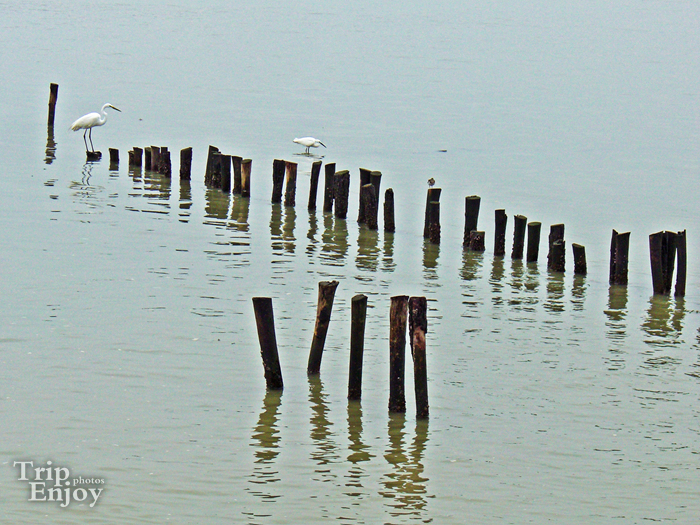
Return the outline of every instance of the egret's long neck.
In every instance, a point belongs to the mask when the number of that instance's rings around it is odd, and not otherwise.
[[[96,125],[101,126],[105,124],[107,120],[107,117],[106,108],[110,106],[106,105],[102,107],[101,112],[102,117],[101,117]]]

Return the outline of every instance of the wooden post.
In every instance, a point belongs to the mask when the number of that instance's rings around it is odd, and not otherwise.
[[[239,156],[231,156],[232,166],[232,173],[233,185],[232,192],[235,194],[242,194],[242,158]]]
[[[360,198],[361,202],[361,207],[364,211],[365,217],[365,223],[370,230],[378,230],[378,214],[377,197],[375,191],[375,186],[369,183],[361,187],[361,194]]]
[[[160,152],[161,156],[160,172],[167,178],[171,178],[172,172],[171,156],[170,152],[167,147],[162,147]]]
[[[552,252],[554,248],[554,243],[557,241],[564,241],[564,231],[565,229],[564,224],[555,224],[550,226],[550,232],[548,240],[549,244],[548,263],[548,269],[553,269],[553,271],[559,271],[563,273],[565,253],[558,248],[557,251],[557,259],[555,260]],[[558,269],[554,269],[555,265]]]
[[[143,149],[138,147],[134,147],[133,150],[133,164],[131,164],[135,167],[141,168],[142,167],[143,157]]]
[[[325,166],[324,193],[323,213],[331,213],[333,210],[334,193],[335,183],[334,179],[335,173],[335,163],[327,163]]]
[[[428,238],[430,243],[435,244],[439,244],[441,239],[440,210],[440,201],[431,201],[428,206]]]
[[[394,194],[393,189],[390,188],[385,191],[384,210],[384,232],[395,232],[394,202]]]
[[[425,297],[411,297],[409,300],[409,330],[411,350],[414,367],[414,376],[417,418],[422,419],[429,417],[428,389],[427,378],[426,351],[427,315],[427,301]]]
[[[241,195],[244,197],[250,197],[251,191],[251,183],[252,161],[251,159],[241,159]]]
[[[468,247],[471,250],[477,252],[485,252],[485,232],[476,230],[471,230],[470,235]]]
[[[335,184],[334,191],[335,211],[335,215],[337,218],[346,219],[347,215],[350,180],[350,174],[348,170],[341,170],[343,171],[336,172],[334,176]]]
[[[549,267],[548,269],[554,272],[565,272],[565,241],[562,239],[557,239],[552,242],[551,247],[549,259]]]
[[[404,385],[405,371],[405,355],[407,311],[409,296],[395,296],[391,298],[390,317],[390,338],[389,342],[390,350],[390,382],[389,411],[392,412],[405,413],[406,409]]]
[[[207,161],[205,169],[205,186],[209,187],[212,186],[212,158],[215,152],[216,153],[220,151],[216,146],[209,145],[208,150]]]
[[[358,214],[358,224],[364,224],[367,220],[366,215],[366,211],[364,207],[364,203],[362,197],[362,188],[370,183],[371,177],[371,170],[361,168],[359,169],[360,177],[360,198]]]
[[[155,146],[151,146],[151,160],[150,171],[157,172],[159,171],[160,163],[160,148]]]
[[[119,150],[114,148],[109,148],[110,162],[112,164],[118,164],[119,162]]]
[[[442,189],[433,187],[428,189],[427,194],[424,227],[423,238],[430,238],[430,233],[429,210],[431,202],[439,202]]]
[[[630,232],[620,233],[613,229],[612,234],[610,252],[610,262],[609,285],[628,285],[628,260]]]
[[[180,150],[180,180],[191,180],[191,173],[192,155],[193,151],[191,146]],[[134,148],[135,154],[136,152],[136,148]]]
[[[338,285],[338,281],[321,281],[319,284],[317,314],[313,337],[310,351],[307,369],[307,374],[312,375],[319,374],[324,346],[327,332],[330,320],[335,292]]]
[[[55,119],[55,108],[57,101],[59,85],[51,82],[50,87],[50,93],[48,105],[48,120],[47,122],[49,127],[53,127]]]
[[[526,263],[538,262],[538,258],[541,230],[541,222],[531,222],[527,224],[527,242]]]
[[[297,163],[287,161],[285,164],[286,178],[286,183],[285,200],[284,205],[287,207],[294,207],[295,205],[296,182],[297,174]]]
[[[352,298],[351,315],[350,356],[348,390],[348,400],[361,400],[362,374],[365,327],[366,323],[367,295],[359,294]]]
[[[285,161],[280,159],[274,159],[273,162],[273,174],[272,172],[273,185],[271,201],[273,203],[281,203],[283,190],[286,165]]]
[[[310,182],[309,198],[308,203],[307,209],[311,211],[316,209],[316,204],[318,189],[318,184],[322,162],[321,160],[313,162],[312,166]]]
[[[231,193],[231,155],[221,154],[221,190],[226,193]]]
[[[513,246],[511,256],[512,259],[517,259],[521,260],[523,257],[525,235],[527,224],[527,217],[520,215],[516,215],[514,218],[514,235]]]
[[[677,265],[677,276],[674,296],[679,297],[685,297],[687,261],[686,238],[686,229],[681,232],[678,232],[676,237],[677,257],[678,262]]]
[[[134,152],[133,150],[129,150],[128,153],[128,164],[130,167],[134,166],[135,163],[134,158]]]
[[[272,303],[272,299],[267,297],[255,297],[252,299],[254,308],[264,370],[264,373],[268,390],[283,390],[283,383],[279,359],[274,324],[274,319]]]
[[[212,153],[211,159],[210,170],[210,183],[209,187],[216,188],[221,188],[222,172],[222,153],[218,151]]]
[[[504,209],[497,209],[495,212],[495,223],[494,246],[494,256],[500,257],[505,256],[506,226],[507,226],[507,216]]]
[[[574,260],[574,275],[587,275],[587,264],[586,260],[585,247],[579,244],[573,243],[572,245]]]
[[[465,198],[465,223],[463,243],[463,247],[468,248],[470,245],[470,233],[477,229],[478,219],[480,204],[480,196],[470,196]]]

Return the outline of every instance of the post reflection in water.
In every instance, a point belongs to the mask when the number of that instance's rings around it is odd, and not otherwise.
[[[141,210],[153,213],[159,213],[168,214],[170,207],[169,201],[171,193],[171,179],[155,172],[147,171],[144,175],[144,195],[147,199],[148,204],[152,206],[156,206],[156,209],[147,209]]]
[[[273,203],[271,206],[271,216],[269,225],[271,240],[271,247],[273,251],[279,251],[283,250],[282,229],[282,205],[278,203]]]
[[[217,189],[208,188],[205,192],[205,217],[212,219],[219,219],[223,221],[227,218],[229,206],[229,194],[223,192]],[[205,221],[206,224],[221,224],[217,222]],[[148,171],[145,176],[148,177]]]
[[[384,232],[383,256],[382,259],[382,271],[389,272],[393,272],[396,267],[396,263],[394,260],[394,232]]]
[[[248,478],[248,484],[246,490],[264,502],[273,502],[282,495],[274,492],[274,484],[280,481],[278,469],[275,463],[280,451],[280,437],[277,425],[279,418],[279,409],[281,404],[282,390],[267,390],[259,418],[253,434],[250,446],[254,447],[254,465],[252,474]],[[260,517],[269,516],[269,514],[260,514],[256,513],[250,517]]]
[[[249,210],[250,200],[239,195],[234,195],[230,213],[231,227],[242,233],[248,233],[250,229],[249,220]]]
[[[332,518],[331,514],[333,506],[331,502],[335,488],[337,475],[332,472],[330,465],[338,462],[340,457],[337,446],[333,441],[332,424],[327,417],[329,409],[326,400],[327,395],[323,392],[323,384],[318,376],[309,376],[309,400],[311,405],[312,413],[310,420],[310,436],[313,444],[313,448],[310,457],[316,464],[312,481],[324,484],[318,486],[318,490],[314,490],[315,497],[326,496],[317,500],[321,516],[325,519]],[[322,495],[322,490],[327,491]]]
[[[336,218],[331,214],[324,214],[324,229],[322,237],[321,261],[325,264],[333,266],[343,266],[348,250],[348,233],[346,220]]]
[[[296,238],[294,232],[296,225],[296,212],[294,207],[288,207],[285,207],[284,220],[282,227],[282,235],[284,250],[286,252],[293,255],[295,253],[296,243]]]
[[[318,232],[318,220],[315,211],[311,210],[309,212],[309,228],[307,232],[307,237],[308,241],[306,252],[310,259],[313,261],[316,254],[317,248],[319,241],[317,238]]]
[[[580,312],[584,310],[585,297],[587,288],[586,279],[585,275],[574,275],[572,288],[571,293],[571,302],[573,306],[573,311]]]
[[[424,279],[428,282],[431,287],[440,287],[439,278],[437,270],[438,266],[438,260],[440,253],[440,245],[432,243],[425,239],[423,243],[423,273]]]
[[[489,280],[489,283],[491,287],[491,301],[494,306],[502,306],[504,302],[503,291],[503,282],[505,274],[505,269],[504,258],[499,256],[494,256],[492,263],[492,268]]]
[[[608,307],[604,312],[607,317],[606,325],[607,333],[607,337],[610,341],[611,345],[609,352],[609,356],[605,358],[609,370],[613,371],[617,370],[621,370],[625,368],[625,340],[627,337],[627,311],[628,293],[627,286],[621,285],[610,285],[608,295]]]
[[[549,271],[547,275],[547,284],[546,288],[547,294],[546,300],[543,306],[546,311],[559,314],[565,310],[564,299],[565,284],[564,283],[564,273]]]
[[[185,223],[189,222],[190,212],[193,203],[192,198],[192,194],[190,181],[185,180],[181,180],[179,186],[179,221]],[[137,170],[140,177],[141,167],[134,169],[134,176],[136,177]]]
[[[362,467],[362,463],[368,462],[374,456],[369,452],[370,447],[363,442],[362,434],[363,430],[361,401],[348,401],[347,412],[349,447],[347,460],[351,465],[348,472],[345,485],[347,489],[346,495],[353,498],[351,505],[355,506],[360,505],[361,501],[370,494],[363,485],[363,481],[368,475]]]
[[[480,317],[483,304],[482,294],[478,294],[478,279],[483,263],[483,254],[466,249],[463,252],[463,263],[460,272],[460,276],[462,279],[462,303],[465,307],[462,317],[473,319],[477,321],[473,328],[466,328],[464,333],[479,332],[482,330],[481,325],[478,321]]]
[[[652,295],[649,300],[649,308],[647,309],[646,316],[641,326],[642,330],[649,336],[644,342],[653,347],[673,347],[683,342],[681,337],[685,315],[685,304],[683,298],[676,298],[675,300],[665,295]]]
[[[47,128],[47,140],[46,147],[44,163],[48,164],[52,164],[56,157],[55,152],[56,154],[57,144],[54,137],[54,128],[51,124]]]
[[[395,517],[409,517],[419,520],[423,517],[427,504],[427,486],[428,479],[424,475],[423,457],[428,439],[428,419],[417,420],[416,424],[415,435],[409,450],[406,450],[405,414],[390,414],[388,426],[389,438],[389,445],[384,457],[391,468],[389,472],[383,476],[381,483],[383,489],[379,494],[387,499],[386,506],[390,508],[389,513]],[[422,521],[427,523],[431,522],[432,518],[426,518]]]
[[[378,259],[380,251],[378,244],[379,235],[377,230],[372,230],[361,224],[359,228],[357,244],[358,249],[356,259],[356,267],[361,270],[376,272],[378,268]]]

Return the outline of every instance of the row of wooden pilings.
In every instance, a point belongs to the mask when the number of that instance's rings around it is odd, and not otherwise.
[[[390,412],[406,413],[405,386],[405,351],[407,328],[413,361],[417,418],[427,418],[429,414],[426,355],[427,301],[425,297],[396,296],[391,298],[389,346],[389,399],[388,408]],[[255,296],[252,300],[254,309],[266,384],[269,390],[283,390],[283,381],[275,331],[272,298]],[[357,294],[351,300],[351,330],[349,354],[348,400],[361,400],[365,326],[368,298],[363,294]],[[335,293],[338,285],[338,281],[321,281],[319,287],[316,321],[308,359],[307,375],[319,375],[326,336],[328,332]]]

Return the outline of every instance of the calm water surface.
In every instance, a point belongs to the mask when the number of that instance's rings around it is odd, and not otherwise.
[[[0,252],[3,264],[0,311],[0,513],[6,523],[546,523],[696,523],[700,517],[700,312],[697,201],[700,57],[697,24],[700,8],[693,2],[575,2],[565,6],[513,1],[499,3],[338,3],[289,8],[270,2],[194,5],[183,2],[2,3],[1,134]],[[388,314],[391,295],[427,296],[430,420],[417,421],[409,365],[406,415],[388,415]],[[352,173],[349,220],[305,210],[312,161],[290,139],[314,134],[329,146],[318,157]],[[53,462],[75,475],[106,480],[98,504],[30,502],[28,482],[19,480],[15,461]],[[647,234],[664,229],[688,231],[689,271],[686,298],[651,297]],[[516,213],[544,224],[539,265],[493,257],[493,210],[498,207],[509,213],[508,252]],[[360,166],[383,171],[382,186],[396,193],[396,234],[370,232],[356,223]],[[231,197],[202,184],[207,145],[253,160],[252,198]],[[126,150],[153,144],[195,148],[191,185],[127,167]],[[252,308],[252,296],[272,296],[285,392],[266,393]],[[351,298],[360,292],[369,296],[362,403],[346,402]],[[320,378],[308,379],[305,372],[314,323],[318,281],[339,280]],[[122,162],[85,162],[81,135],[68,131],[71,121],[107,102],[123,109],[92,135],[97,149],[120,148]],[[547,272],[545,240],[550,224],[566,223],[566,241],[587,246],[589,275],[575,277],[569,252],[565,274]],[[297,208],[270,205],[271,173],[275,157],[299,162]],[[631,232],[629,287],[611,287],[606,283],[611,229]],[[487,247],[484,254],[462,252],[464,196],[479,194]],[[433,176],[442,190],[442,243],[434,247],[421,239],[427,177]],[[46,133],[48,83],[60,83],[55,129]]]

